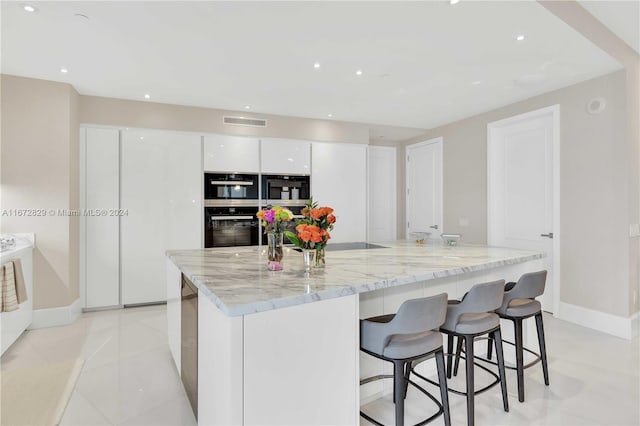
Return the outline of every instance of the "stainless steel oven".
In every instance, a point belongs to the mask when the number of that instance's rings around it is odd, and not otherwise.
[[[256,205],[259,194],[259,182],[258,175],[250,174],[232,174],[210,173],[205,173],[204,178],[204,196],[205,200],[216,200],[220,202],[220,205],[226,205],[231,201],[249,201]]]
[[[259,245],[259,222],[256,216],[258,209],[257,204],[253,206],[217,206],[205,199],[204,230],[205,228],[205,248],[218,247],[244,246]]]

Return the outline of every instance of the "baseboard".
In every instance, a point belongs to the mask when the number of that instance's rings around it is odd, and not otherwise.
[[[71,304],[67,306],[44,309],[38,309],[33,311],[33,319],[31,324],[27,329],[32,329],[52,327],[66,325],[73,323],[81,314],[81,302],[79,297]]]
[[[562,302],[560,304],[560,319],[567,321],[621,338],[628,339],[638,335],[638,320],[639,312],[629,317],[622,317],[603,312],[590,309]]]

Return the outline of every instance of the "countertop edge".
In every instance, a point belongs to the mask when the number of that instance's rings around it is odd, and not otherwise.
[[[212,291],[204,284],[199,281],[198,276],[187,273],[182,266],[177,264],[176,260],[172,255],[173,249],[164,253],[182,273],[226,315],[230,317],[247,315],[330,299],[415,283],[497,268],[504,266],[522,263],[547,257],[545,253],[536,253],[479,264],[442,270],[418,275],[408,275],[386,280],[354,285],[346,285],[342,288],[318,291],[294,296],[278,298],[265,301],[258,301],[229,307]]]

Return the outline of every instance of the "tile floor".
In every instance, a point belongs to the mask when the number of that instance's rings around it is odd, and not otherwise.
[[[164,306],[147,307],[87,313],[72,325],[26,332],[1,358],[1,369],[7,370],[82,356],[86,360],[60,425],[194,425],[195,421],[166,343],[166,315]],[[476,397],[476,425],[594,425],[640,425],[640,339],[626,341],[545,316],[551,387],[544,387],[540,366],[532,367],[525,372],[526,403],[518,403],[515,372],[508,371],[510,413],[503,412],[498,387]],[[408,425],[432,408],[417,391],[410,389],[406,405]],[[393,424],[393,406],[389,397],[367,404],[364,409],[387,424]],[[465,397],[450,395],[453,425],[466,425]],[[479,373],[476,382],[481,383],[484,379]],[[431,424],[443,424],[441,417]],[[370,424],[362,418],[361,425]]]

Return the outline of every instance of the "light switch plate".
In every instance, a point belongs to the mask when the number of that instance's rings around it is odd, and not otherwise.
[[[629,229],[629,236],[632,237],[640,237],[640,224],[630,224]]]

